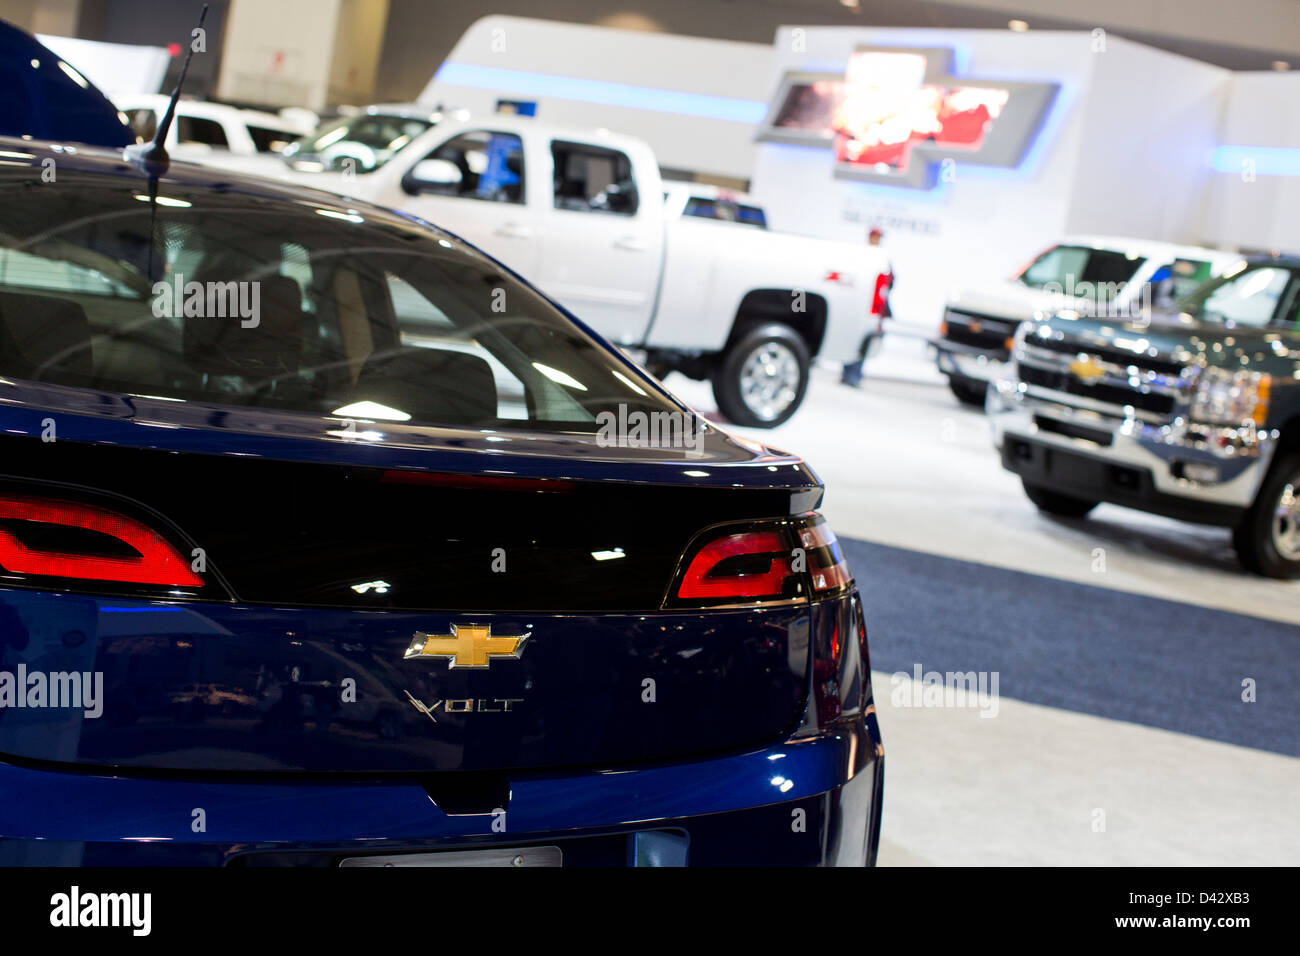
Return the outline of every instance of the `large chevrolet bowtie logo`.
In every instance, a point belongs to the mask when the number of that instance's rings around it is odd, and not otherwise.
[[[943,162],[1010,167],[1019,166],[1056,95],[1059,84],[1047,82],[1001,81],[954,76],[954,51],[946,48],[906,48],[860,47],[850,56],[845,73],[787,72],[757,138],[765,141],[830,147],[835,151],[837,177],[923,188],[932,184],[932,167]]]
[[[417,631],[404,655],[404,659],[431,657],[449,659],[449,666],[453,668],[488,668],[494,658],[508,657],[519,658],[526,642],[531,635],[527,633],[519,636],[492,636],[490,625],[452,624],[449,635],[432,635]]]

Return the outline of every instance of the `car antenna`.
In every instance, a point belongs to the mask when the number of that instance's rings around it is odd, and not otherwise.
[[[147,173],[154,181],[169,170],[170,157],[166,149],[165,144],[194,50],[194,45],[191,41],[175,87],[162,120],[157,126],[153,140],[147,143],[136,144],[126,147],[125,156],[127,160]],[[202,29],[208,10],[208,4],[204,2],[198,22],[198,29]]]

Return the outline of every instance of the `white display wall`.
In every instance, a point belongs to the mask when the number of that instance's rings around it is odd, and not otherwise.
[[[1300,108],[1300,73],[1241,73],[1230,76],[1204,227],[1207,234],[1243,248],[1300,252]]]
[[[601,127],[638,136],[652,145],[662,166],[741,181],[748,179],[754,163],[756,125],[763,115],[772,77],[772,49],[769,45],[697,38],[495,15],[479,19],[468,29],[418,99],[423,105],[467,109],[476,114],[491,114],[500,98],[535,101],[538,117],[550,123],[583,128]]]

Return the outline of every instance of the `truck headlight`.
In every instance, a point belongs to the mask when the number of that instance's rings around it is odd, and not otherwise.
[[[1249,422],[1259,426],[1263,425],[1267,417],[1271,378],[1268,374],[1243,370],[1233,370],[1217,367],[1204,367],[1198,377],[1192,401],[1191,420],[1207,424],[1234,426]]]

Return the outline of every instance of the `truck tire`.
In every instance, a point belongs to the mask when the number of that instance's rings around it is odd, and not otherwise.
[[[1032,484],[1022,479],[1022,484],[1026,495],[1042,512],[1056,516],[1070,518],[1083,518],[1097,506],[1099,502],[1095,500],[1081,499]]]
[[[758,325],[748,330],[728,349],[712,375],[713,392],[720,410],[733,424],[763,428],[776,427],[789,419],[801,404],[807,390],[811,361],[807,345],[799,334],[787,325],[775,322]]]
[[[1233,532],[1234,547],[1243,566],[1256,574],[1279,579],[1300,579],[1300,454],[1289,454],[1275,462],[1265,479],[1253,504]]]
[[[963,404],[975,407],[984,408],[985,404],[987,386],[983,384],[977,385],[965,380],[949,377],[948,381],[949,387],[956,398]]]

